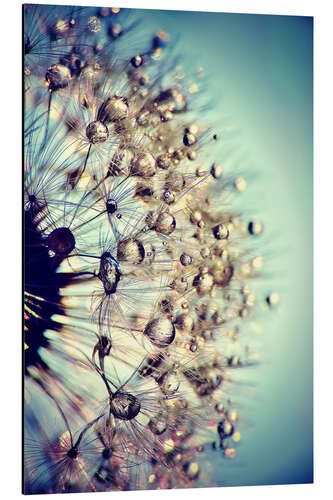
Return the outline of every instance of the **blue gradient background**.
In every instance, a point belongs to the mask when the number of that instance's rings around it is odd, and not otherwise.
[[[313,81],[313,19],[309,17],[158,11],[144,11],[145,29],[156,31],[156,27],[164,29],[172,35],[179,35],[177,51],[182,53],[190,65],[203,65],[209,76],[207,92],[213,97],[215,119],[228,114],[232,126],[237,128],[238,140],[246,154],[244,173],[255,171],[256,176],[249,176],[249,188],[242,200],[242,207],[248,207],[262,219],[266,228],[266,241],[269,275],[263,285],[278,290],[281,296],[281,306],[277,313],[264,315],[263,360],[259,366],[244,375],[256,386],[248,403],[249,421],[243,424],[241,444],[237,451],[237,457],[231,461],[222,460],[216,452],[209,457],[215,462],[214,479],[218,485],[247,485],[303,483],[313,482],[313,357],[312,334],[313,313],[312,304],[312,215],[313,195],[312,188],[313,126],[312,103]]]

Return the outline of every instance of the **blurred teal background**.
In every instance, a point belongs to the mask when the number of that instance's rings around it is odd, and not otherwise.
[[[211,451],[211,457],[215,462],[214,479],[218,485],[250,485],[312,482],[313,478],[313,419],[312,284],[312,158],[313,152],[312,135],[313,47],[312,43],[313,19],[308,17],[157,11],[144,11],[144,26],[153,32],[160,27],[179,39],[176,50],[184,55],[184,68],[192,71],[199,65],[203,65],[207,75],[206,92],[213,100],[213,114],[217,124],[221,116],[235,131],[235,139],[242,151],[239,162],[233,161],[235,168],[241,168],[248,179],[248,191],[241,198],[240,208],[247,208],[265,223],[266,233],[263,243],[267,274],[261,286],[263,292],[275,289],[281,294],[281,304],[278,311],[262,315],[264,330],[261,340],[263,355],[262,364],[242,375],[255,385],[252,397],[244,398],[242,411],[248,418],[241,427],[242,439],[235,460],[228,461]]]

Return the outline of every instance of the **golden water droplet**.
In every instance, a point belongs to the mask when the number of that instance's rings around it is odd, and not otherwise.
[[[170,439],[165,440],[162,445],[162,450],[163,448],[164,453],[171,453],[175,448],[175,443],[173,439],[172,438],[168,438]]]
[[[216,164],[214,163],[211,168],[211,175],[216,179],[220,178],[222,176],[223,172],[223,171],[222,167],[218,164]]]
[[[245,179],[242,177],[237,177],[234,182],[234,186],[239,192],[243,192],[245,191],[247,187],[247,183]]]

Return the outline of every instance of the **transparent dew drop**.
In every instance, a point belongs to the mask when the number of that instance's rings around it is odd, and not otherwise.
[[[180,453],[175,454],[177,455],[172,456],[172,459],[173,463],[178,464],[182,461],[183,455]]]
[[[236,190],[240,192],[244,192],[245,191],[247,187],[247,183],[245,179],[242,177],[237,177],[234,181],[234,186]]]
[[[182,190],[185,186],[185,180],[182,174],[176,172],[172,172],[172,173],[168,175],[165,186],[166,189],[170,189],[176,192],[181,192]]]
[[[158,317],[148,322],[144,330],[144,333],[149,339],[152,344],[160,348],[164,348],[171,344],[175,337],[175,328],[171,320],[165,317]]]
[[[171,438],[167,438],[162,444],[162,449],[164,453],[171,453],[174,451],[175,447],[175,441]]]
[[[117,248],[117,257],[118,261],[123,261],[135,264],[140,264],[144,260],[145,254],[145,250],[141,242],[136,239],[129,238],[119,242]]]
[[[72,77],[73,75],[78,76],[80,73],[83,65],[78,55],[72,52],[71,53],[67,55],[60,58],[59,62],[62,64],[67,66],[70,70]]]
[[[200,178],[201,177],[205,176],[207,171],[205,166],[199,166],[196,170],[196,176]]]
[[[69,229],[65,227],[61,227],[54,230],[49,234],[46,240],[46,245],[55,255],[60,256],[66,256],[70,254],[75,247],[75,239],[72,233]]]
[[[227,239],[229,236],[229,232],[228,227],[224,224],[219,224],[213,228],[213,233],[216,239],[220,240],[224,239]]]
[[[194,480],[198,478],[200,470],[199,464],[196,462],[191,462],[184,465],[184,470],[187,476],[190,480]]]
[[[191,343],[189,347],[190,351],[193,353],[195,353],[197,351],[198,347],[199,346],[195,343]]]
[[[168,190],[166,190],[163,194],[162,198],[164,202],[168,204],[169,205],[175,202],[175,195],[172,191]]]
[[[173,113],[169,110],[167,110],[160,114],[162,123],[163,122],[167,122],[173,119]]]
[[[217,370],[211,369],[207,374],[208,380],[212,386],[212,387],[216,388],[220,386],[222,384],[223,380],[222,374],[215,371]]]
[[[216,164],[214,163],[211,168],[211,175],[216,179],[220,178],[222,176],[223,172],[223,171],[222,167],[218,164]]]
[[[178,328],[183,331],[190,332],[193,330],[194,326],[194,321],[191,315],[186,313],[181,313],[177,318],[176,323]]]
[[[241,439],[241,435],[239,431],[235,431],[233,434],[232,438],[235,443],[238,443]]]
[[[191,213],[190,217],[190,221],[194,224],[198,224],[202,219],[202,214],[199,210],[195,210]]]
[[[110,15],[111,11],[111,9],[106,7],[102,7],[98,9],[98,16],[102,17],[106,17]]]
[[[236,452],[235,448],[231,447],[228,446],[225,450],[224,449],[223,455],[228,458],[234,458],[236,454]]]
[[[186,104],[186,100],[184,95],[177,89],[168,89],[161,92],[155,100],[154,103],[158,108],[162,112],[168,111],[175,112],[180,112],[185,110],[187,105]]]
[[[185,133],[190,133],[195,135],[198,134],[199,130],[199,128],[197,124],[194,124],[190,125],[191,126],[185,128]]]
[[[232,422],[237,422],[238,418],[238,413],[236,409],[233,409],[228,412],[228,419]]]
[[[234,272],[234,267],[230,264],[229,264],[220,269],[215,270],[213,274],[214,279],[214,283],[219,286],[225,287],[228,286],[233,276]]]
[[[197,142],[197,139],[195,135],[191,133],[186,133],[183,137],[183,144],[188,147],[192,146],[193,145]]]
[[[149,111],[143,111],[137,116],[136,121],[138,124],[139,125],[144,127],[148,125],[149,125],[150,120],[151,116]]]
[[[111,25],[108,32],[110,37],[113,39],[117,39],[118,38],[123,34],[123,30],[121,25],[119,23],[115,23]]]
[[[266,299],[267,304],[273,307],[273,306],[277,306],[280,300],[279,294],[277,292],[273,292],[269,294]]]
[[[259,221],[251,221],[248,226],[248,230],[251,235],[259,236],[260,235],[263,233],[263,226],[261,222]]]
[[[157,479],[155,474],[153,473],[151,473],[148,477],[148,481],[147,479],[148,484],[153,484],[156,480]]]
[[[172,234],[176,227],[176,221],[173,215],[167,212],[161,212],[157,218],[155,225],[155,230],[159,233],[166,235],[168,235]]]
[[[187,266],[191,264],[192,262],[192,257],[189,255],[185,253],[183,253],[180,257],[180,261],[183,266]]]
[[[213,275],[209,272],[201,271],[194,279],[193,284],[199,296],[202,296],[209,293],[212,289],[214,284],[214,279]]]
[[[174,308],[174,303],[172,297],[163,297],[159,302],[159,308],[162,312],[171,314],[173,312]]]
[[[48,68],[45,75],[45,79],[48,85],[50,91],[55,91],[66,88],[68,86],[71,79],[71,74],[69,68],[63,65],[59,64],[55,64]]]
[[[256,300],[255,295],[253,293],[249,293],[244,299],[244,302],[247,307],[254,307]]]
[[[144,177],[144,178],[151,177],[156,174],[156,162],[153,156],[149,153],[142,153],[137,156],[132,164],[131,169],[131,174],[135,176]]]
[[[105,293],[108,295],[115,293],[120,279],[121,275],[117,261],[115,260],[109,252],[104,252],[101,257],[98,278],[102,281]]]
[[[100,121],[94,121],[90,123],[89,124],[86,129],[86,135],[88,139],[91,144],[103,143],[104,142],[108,139],[109,135],[109,133],[108,129],[106,125]]]
[[[129,113],[129,109],[127,99],[123,97],[113,96],[114,97],[107,98],[101,105],[98,111],[97,120],[106,123],[117,122],[123,120],[127,117]]]
[[[155,417],[154,417],[150,420],[148,425],[152,433],[156,435],[160,435],[162,434],[166,431],[167,427],[167,421],[166,417],[162,414],[159,414]]]
[[[252,265],[253,269],[257,271],[262,269],[263,265],[263,257],[259,255],[259,256],[254,257],[252,260]]]
[[[220,414],[226,413],[225,412],[225,407],[223,403],[222,402],[215,404],[215,410]]]
[[[232,435],[234,431],[234,427],[231,422],[230,422],[226,420],[223,420],[219,422],[217,427],[217,431],[221,439],[222,440],[231,436],[233,436]]]
[[[141,405],[138,399],[133,395],[129,393],[125,392],[116,392],[110,400],[110,410],[114,417],[125,421],[131,420],[137,416],[141,409]]]
[[[130,61],[133,67],[136,68],[140,67],[143,63],[143,57],[139,54],[135,56]]]
[[[177,112],[185,111],[187,107],[187,104],[186,99],[184,94],[177,89],[173,89],[173,95],[174,111]]]
[[[149,83],[150,80],[148,75],[142,72],[141,71],[140,75],[137,80],[140,85],[143,86]]]
[[[149,229],[153,229],[156,221],[156,219],[155,215],[153,211],[150,211],[147,215],[145,219],[146,224]]]
[[[110,199],[107,200],[106,205],[106,209],[107,213],[111,215],[115,213],[117,211],[118,207],[116,200],[114,200],[110,198]]]
[[[169,396],[173,395],[179,390],[180,382],[179,378],[176,372],[174,371],[170,371],[165,374],[160,381],[159,380],[161,389],[164,394]]]
[[[157,157],[157,166],[160,168],[165,170],[169,168],[171,164],[171,160],[168,154],[163,154]]]
[[[197,156],[197,155],[196,151],[189,151],[187,154],[187,158],[192,161],[196,160]]]

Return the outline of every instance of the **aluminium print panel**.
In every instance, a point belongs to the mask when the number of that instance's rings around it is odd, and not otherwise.
[[[27,4],[23,6],[24,38],[24,435],[24,494],[35,494],[137,490],[312,482],[312,406],[311,253],[311,229],[312,209],[312,18]]]

